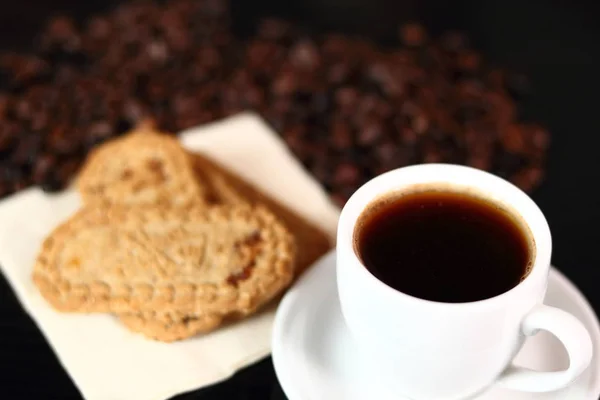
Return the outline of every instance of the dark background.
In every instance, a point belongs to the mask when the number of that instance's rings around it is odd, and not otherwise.
[[[579,287],[598,312],[600,308],[600,251],[599,247],[600,211],[600,83],[600,26],[597,22],[600,12],[600,5],[593,1],[508,0],[501,1],[307,0],[270,1],[262,0],[233,0],[234,26],[239,35],[246,35],[259,17],[271,15],[282,16],[321,29],[364,34],[381,41],[394,37],[398,23],[413,20],[423,22],[433,33],[453,28],[466,31],[477,48],[493,63],[524,72],[531,78],[533,94],[526,105],[526,115],[545,124],[553,134],[546,181],[532,196],[549,219],[554,241],[553,263]],[[0,398],[63,399],[77,399],[81,397],[33,322],[22,310],[4,279],[0,279]],[[15,0],[2,2],[0,14],[0,48],[22,49],[29,45],[47,17],[56,12],[66,12],[79,18],[91,13],[108,9],[115,1]],[[285,399],[277,383],[270,358],[240,372],[227,382],[177,397],[177,399]]]

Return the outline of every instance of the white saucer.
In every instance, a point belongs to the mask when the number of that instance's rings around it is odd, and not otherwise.
[[[272,356],[276,374],[287,397],[291,400],[354,400],[375,399],[382,400],[391,398],[370,383],[372,371],[360,360],[341,314],[335,278],[335,251],[331,251],[315,264],[295,285],[285,296],[279,306],[275,319],[272,342]],[[568,388],[553,393],[535,394],[509,391],[493,388],[472,400],[598,400],[600,393],[600,327],[594,312],[583,296],[573,284],[556,269],[551,269],[545,303],[565,310],[575,315],[585,324],[592,337],[595,355],[590,366],[578,380]],[[568,360],[561,344],[550,334],[542,332],[528,340],[515,361],[519,364],[541,370],[559,370],[568,366]]]

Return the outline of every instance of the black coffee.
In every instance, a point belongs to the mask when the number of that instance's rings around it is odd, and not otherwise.
[[[516,219],[493,203],[471,195],[447,191],[425,191],[377,200],[361,215],[354,233],[355,246],[363,263],[372,274],[387,285],[403,293],[423,299],[440,302],[457,303],[482,300],[504,293],[517,285],[528,273],[533,252],[530,237]]]

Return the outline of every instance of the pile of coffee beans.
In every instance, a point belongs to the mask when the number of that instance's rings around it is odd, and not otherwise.
[[[397,47],[380,47],[363,39],[335,34],[309,35],[299,28],[280,20],[263,20],[252,39],[241,40],[233,36],[228,3],[221,0],[171,0],[161,3],[149,1],[125,3],[106,15],[96,15],[80,26],[68,17],[54,17],[37,39],[33,54],[0,54],[0,198],[30,185],[39,185],[47,191],[58,191],[70,181],[91,148],[130,129],[141,118],[152,117],[162,129],[174,132],[246,110],[256,111],[272,125],[293,151],[341,205],[361,183],[386,170],[410,164],[428,162],[453,162],[488,170],[513,181],[525,190],[531,190],[542,180],[544,160],[549,141],[548,133],[538,125],[518,121],[518,104],[527,91],[527,81],[485,65],[481,57],[460,33],[449,33],[439,38],[430,38],[420,25],[405,25],[399,31]]]

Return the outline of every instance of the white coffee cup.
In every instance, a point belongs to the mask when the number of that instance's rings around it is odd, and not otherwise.
[[[551,258],[551,235],[546,219],[535,203],[522,191],[507,181],[488,173],[468,167],[444,164],[425,164],[398,169],[380,175],[359,188],[346,203],[339,220],[337,238],[337,281],[343,317],[359,349],[367,358],[369,366],[382,381],[372,384],[381,384],[392,393],[416,400],[450,400],[470,398],[494,384],[519,391],[540,392],[553,391],[569,385],[587,368],[592,356],[592,343],[588,333],[580,321],[564,311],[542,304],[546,290]],[[474,192],[504,207],[523,221],[529,229],[534,243],[534,257],[530,273],[514,288],[495,297],[468,303],[444,303],[425,300],[406,295],[384,284],[365,268],[355,250],[353,237],[356,223],[363,211],[381,196],[412,191],[419,187],[423,188],[440,186],[453,190]],[[567,370],[553,372],[536,371],[511,363],[528,336],[534,335],[540,330],[545,330],[556,336],[566,348],[571,362]]]

